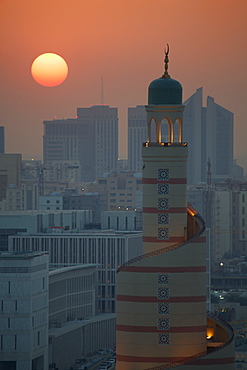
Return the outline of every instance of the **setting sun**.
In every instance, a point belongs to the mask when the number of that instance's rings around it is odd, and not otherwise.
[[[52,87],[60,85],[68,76],[68,66],[65,60],[60,56],[54,53],[44,53],[37,57],[33,62],[31,68],[31,73],[34,80],[41,85],[48,87]]]

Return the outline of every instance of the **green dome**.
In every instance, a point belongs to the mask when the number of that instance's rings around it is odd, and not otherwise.
[[[168,77],[169,78],[165,77],[162,76],[162,77],[155,80],[150,83],[148,91],[148,105],[181,105],[182,103],[182,86],[178,81]]]

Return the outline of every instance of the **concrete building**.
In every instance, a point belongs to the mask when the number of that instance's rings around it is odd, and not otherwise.
[[[44,182],[58,182],[79,183],[81,180],[81,168],[80,161],[78,160],[71,161],[67,160],[68,161],[51,161],[50,160],[49,165],[44,166],[43,173]]]
[[[86,225],[92,221],[92,216],[91,211],[84,210],[86,211],[40,211],[6,212],[0,212],[0,251],[8,251],[8,237],[11,235],[17,235],[18,233],[31,234],[51,232],[60,232],[63,230],[70,230],[75,231],[84,229]]]
[[[98,177],[102,176],[104,172],[117,169],[118,151],[118,115],[117,108],[111,108],[105,105],[93,106],[89,108],[77,108],[77,118],[73,119],[64,119],[60,120],[56,119],[52,121],[44,121],[43,151],[44,155],[44,164],[48,164],[52,161],[80,161],[81,173],[80,181],[95,181]]]
[[[212,97],[207,96],[207,105],[203,108],[203,89],[199,88],[190,98],[185,101],[184,120],[184,139],[189,143],[188,172],[188,184],[197,184],[206,180],[208,158],[210,158],[212,175],[212,183],[223,181],[229,178],[233,180],[233,169],[234,165],[233,154],[233,113],[216,103]]]
[[[0,201],[6,198],[6,188],[10,186],[11,185],[18,187],[20,186],[20,182],[21,160],[21,154],[0,154]]]
[[[165,56],[165,71],[162,77],[152,82],[149,86],[147,114],[148,139],[143,145],[143,248],[142,255],[125,263],[118,270],[117,277],[116,336],[117,370],[158,369],[172,367],[187,369],[200,369],[221,370],[234,369],[234,357],[233,330],[225,323],[213,316],[206,313],[206,265],[205,222],[196,210],[187,205],[187,162],[188,150],[187,143],[183,142],[183,122],[182,87],[178,81],[171,79],[168,73],[168,49]],[[168,142],[162,142],[161,127],[166,119],[167,124]],[[151,141],[151,123],[156,126],[156,141]]]
[[[97,293],[96,311],[98,314],[103,313],[115,313],[115,277],[117,268],[126,261],[137,256],[141,253],[141,244],[142,234],[139,232],[131,233],[127,232],[99,231],[91,230],[90,232],[50,234],[19,235],[9,236],[9,250],[14,252],[23,251],[49,251],[50,267],[57,268],[70,266],[78,264],[85,264],[92,263],[97,265],[96,276]]]
[[[49,364],[50,368],[55,367],[61,370],[65,370],[71,368],[74,364],[76,359],[84,358],[90,354],[102,348],[115,348],[115,314],[104,314],[95,316],[95,301],[96,265],[90,264],[80,264],[80,265],[57,269],[50,271],[49,276]]]
[[[0,368],[11,370],[43,370],[48,368],[48,261],[48,257],[47,253],[2,253],[0,256],[0,308],[0,320],[1,324],[0,345]]]
[[[126,210],[142,209],[142,181],[141,174],[132,172],[131,171],[115,172],[112,171],[99,178],[95,184],[88,185],[87,189],[92,192],[95,193],[95,192],[106,196],[107,207],[106,210]]]
[[[95,224],[100,224],[101,216],[101,212],[105,210],[106,210],[106,198],[105,194],[92,193],[74,194],[70,194],[69,191],[64,193],[66,194],[63,197],[63,209],[66,210],[91,210],[92,212],[92,222]]]
[[[4,126],[0,126],[0,154],[4,154],[5,152],[5,128]]]
[[[41,210],[63,210],[63,196],[59,193],[52,193],[51,195],[47,195],[39,196],[39,202],[38,209]]]
[[[141,172],[143,164],[142,158],[141,147],[142,142],[146,141],[147,136],[146,117],[146,113],[145,106],[140,106],[140,105],[132,108],[128,108],[128,166],[129,170],[135,172]]]
[[[121,211],[117,210],[119,211],[105,211],[101,213],[101,228],[102,230],[111,229],[118,231],[133,231],[142,230],[141,216],[141,212],[135,211]]]
[[[234,257],[246,256],[247,252],[246,221],[246,214],[247,182],[231,181],[215,184],[209,187],[206,185],[190,186],[188,190],[188,200],[191,205],[199,211],[206,221],[206,227],[210,230],[211,258],[212,263],[220,262],[222,259]]]
[[[6,189],[6,198],[5,211],[19,211],[38,210],[38,201],[39,187],[37,181],[21,181],[21,186],[17,187],[12,184]]]

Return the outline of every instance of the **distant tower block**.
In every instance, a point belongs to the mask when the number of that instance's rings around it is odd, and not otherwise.
[[[144,143],[142,152],[144,165],[143,168],[143,252],[146,253],[159,249],[159,246],[165,247],[177,243],[184,242],[186,237],[187,219],[187,163],[188,151],[187,144],[182,142],[182,120],[184,107],[182,104],[182,87],[179,82],[171,78],[168,74],[168,52],[166,52],[165,65],[165,72],[161,78],[155,80],[149,85],[148,104],[146,107],[148,130],[148,141]],[[151,125],[155,125],[156,137],[151,139]],[[162,131],[166,129],[168,141],[162,141]]]

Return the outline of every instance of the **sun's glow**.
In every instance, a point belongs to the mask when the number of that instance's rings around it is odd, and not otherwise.
[[[41,85],[48,87],[52,87],[57,86],[64,82],[68,75],[68,66],[65,60],[60,56],[54,53],[45,53],[38,56],[33,62],[31,68],[31,73],[34,80]]]

